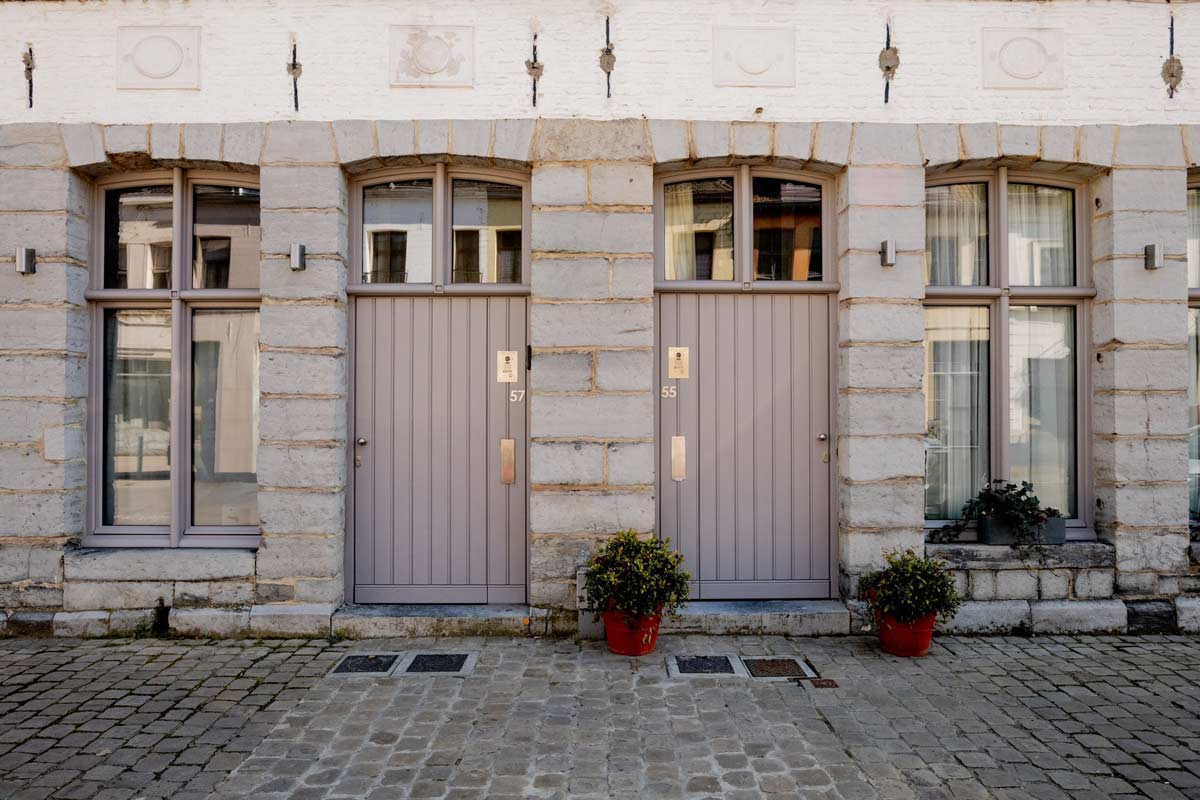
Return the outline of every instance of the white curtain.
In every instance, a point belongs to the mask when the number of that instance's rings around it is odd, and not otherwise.
[[[1188,284],[1189,288],[1200,288],[1200,188],[1193,188],[1188,190],[1187,197],[1188,223],[1187,244],[1187,254]]]
[[[667,184],[664,188],[665,216],[665,254],[666,276],[667,280],[691,280],[695,278],[694,202],[690,183]]]
[[[928,284],[943,286],[983,285],[987,283],[987,184],[960,184],[930,187],[926,191],[926,278]]]
[[[926,519],[959,519],[962,506],[989,479],[989,310],[985,307],[954,307],[932,306],[925,309],[926,329],[925,343],[926,351],[925,387],[926,409]]]
[[[665,221],[664,250],[665,272],[667,280],[693,280],[700,279],[733,280],[733,190],[730,180],[714,179],[667,184],[664,189],[664,205]]]
[[[1069,286],[1074,284],[1075,245],[1074,240],[1074,194],[1070,189],[1030,184],[1008,184],[1009,285],[1028,286]]]
[[[1074,335],[1074,309],[1070,307],[1036,306],[1012,306],[1009,316],[1010,347],[1009,366],[1009,453],[1012,481],[1030,481],[1043,506],[1052,506],[1070,517],[1076,514],[1075,491],[1075,430],[1076,408]]]

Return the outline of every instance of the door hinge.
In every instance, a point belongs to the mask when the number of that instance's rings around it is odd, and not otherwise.
[[[531,370],[531,365],[533,353],[532,352],[532,346],[527,344],[526,351],[526,371]]]

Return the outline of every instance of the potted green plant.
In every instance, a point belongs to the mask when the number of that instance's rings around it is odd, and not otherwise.
[[[584,577],[584,593],[588,604],[604,622],[606,639],[611,652],[621,655],[640,656],[653,651],[663,613],[676,614],[689,595],[690,574],[679,567],[684,556],[670,548],[670,541],[653,537],[641,538],[633,531],[622,531],[601,547],[588,562]]]
[[[952,618],[962,602],[952,577],[939,558],[920,556],[912,548],[899,552],[885,553],[886,564],[885,568],[863,575],[860,580],[860,593],[867,601],[874,614],[882,650],[890,654],[906,657],[924,656],[930,648],[937,617]]]
[[[979,542],[988,545],[1008,545],[1023,552],[1040,549],[1043,545],[1059,545],[1065,542],[1065,519],[1058,509],[1042,506],[1031,483],[1024,481],[1018,484],[1002,480],[995,480],[983,486],[976,496],[964,503],[960,520],[946,526],[947,535],[939,540],[955,540],[969,522],[975,522]]]

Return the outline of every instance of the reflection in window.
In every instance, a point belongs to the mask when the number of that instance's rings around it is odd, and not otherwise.
[[[258,439],[259,371],[258,337],[259,317],[257,309],[237,310],[198,309],[193,313],[192,350],[193,525],[254,525],[258,524],[256,461]]]
[[[173,202],[171,186],[149,186],[105,191],[104,287],[111,289],[170,289],[171,285]]]
[[[939,520],[959,518],[963,504],[989,479],[989,310],[985,307],[930,306],[925,309],[925,337],[926,467],[925,518]]]
[[[260,227],[259,190],[254,188],[215,186],[195,186],[193,194],[193,287],[206,289],[221,288],[255,288],[259,287]]]
[[[1193,528],[1200,525],[1200,309],[1189,307],[1188,317],[1189,376],[1188,381],[1189,463],[1189,511],[1190,523]]]
[[[165,310],[121,310],[106,312],[104,317],[103,392],[103,476],[102,525],[168,525],[170,520],[170,457],[171,331],[170,311]]]
[[[1057,508],[1067,516],[1075,516],[1077,510],[1075,494],[1076,409],[1074,308],[1068,307],[1039,306],[1012,306],[1009,315],[1009,456],[1013,481],[1030,481],[1043,505]]]
[[[822,280],[821,238],[821,187],[781,179],[769,178],[753,178],[753,212],[755,277],[759,280]]]
[[[941,286],[960,286],[987,285],[988,253],[987,184],[980,183],[934,186],[926,188],[926,243],[925,266],[927,284]]]
[[[363,283],[430,283],[432,279],[433,237],[433,184],[431,178],[391,182],[368,187],[364,191],[363,216]]]
[[[1200,288],[1200,187],[1188,189],[1187,200],[1188,223],[1186,251],[1187,255],[1188,283],[1189,288]]]
[[[518,283],[522,282],[521,263],[522,190],[520,186],[475,180],[453,180],[452,185],[452,280],[456,283]]]
[[[1074,192],[1069,189],[1038,185],[1009,183],[1008,191],[1009,284],[1016,286],[1071,286],[1075,281]]]
[[[732,280],[734,276],[734,237],[733,182],[731,177],[671,183],[664,185],[665,247],[665,275],[667,280]]]

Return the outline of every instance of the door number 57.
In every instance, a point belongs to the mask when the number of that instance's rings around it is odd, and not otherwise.
[[[677,387],[673,385],[665,385],[661,387],[660,397],[665,398],[675,398],[677,395]]]
[[[511,403],[518,403],[523,401],[525,394],[525,390],[511,390],[510,393],[509,399]]]

